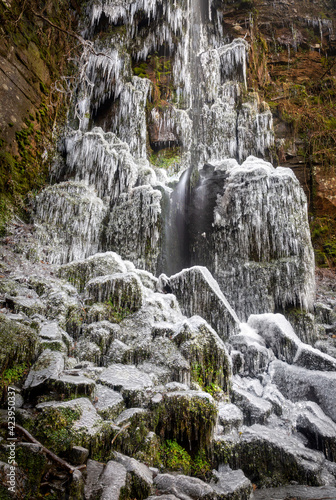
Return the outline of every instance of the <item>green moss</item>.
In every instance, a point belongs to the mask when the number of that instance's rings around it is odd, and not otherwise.
[[[174,470],[186,475],[190,474],[191,468],[191,458],[187,451],[175,441],[167,440],[161,447],[161,459],[163,464],[166,469]]]
[[[22,382],[34,358],[37,339],[36,332],[28,327],[7,319],[4,315],[0,315],[0,373],[1,377],[0,384],[0,392],[4,395],[6,387],[11,384]]]
[[[161,168],[169,169],[174,172],[179,170],[181,159],[182,152],[181,148],[177,146],[172,148],[167,148],[160,150],[157,152],[153,152],[150,156],[150,163],[155,166]]]
[[[163,438],[168,439],[175,440],[181,445],[189,443],[195,451],[204,447],[209,446],[211,435],[217,419],[217,408],[214,402],[205,397],[193,395],[192,397],[186,396],[176,395],[172,394],[164,396],[163,401],[153,410],[153,423],[154,431]]]
[[[43,409],[42,414],[38,417],[35,430],[36,436],[43,444],[57,454],[63,453],[69,450],[74,443],[75,435],[72,429],[72,423],[80,418],[81,412],[70,408],[62,408],[48,407]]]
[[[23,445],[16,447],[16,460],[19,467],[24,471],[27,478],[27,481],[25,485],[25,494],[28,496],[25,498],[37,498],[40,492],[40,487],[41,481],[46,469],[47,464],[47,460],[45,456],[41,452],[30,449]]]

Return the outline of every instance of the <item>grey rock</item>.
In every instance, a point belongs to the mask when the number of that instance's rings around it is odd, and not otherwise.
[[[149,468],[144,464],[134,459],[121,454],[122,453],[114,453],[114,460],[119,463],[123,465],[127,471],[131,476],[131,481],[133,484],[133,489],[144,498],[151,493],[151,489],[153,485],[153,474]]]
[[[219,424],[223,427],[223,433],[227,433],[236,428],[237,429],[243,425],[243,421],[244,417],[243,413],[239,407],[233,404],[227,403],[219,403],[218,408],[218,420]]]
[[[47,349],[41,354],[31,369],[26,380],[23,388],[31,390],[39,388],[46,384],[50,379],[57,379],[64,368],[64,356],[61,352],[53,351]]]
[[[235,373],[239,373],[240,375],[255,376],[266,371],[270,362],[274,359],[274,355],[272,351],[266,347],[265,342],[262,337],[246,324],[241,324],[240,329],[240,333],[231,337],[230,340],[230,344],[233,348],[235,352],[240,352],[243,358],[243,363],[235,353],[233,354],[234,359]]]
[[[256,315],[251,315],[248,320],[248,325],[252,328],[265,340],[266,346],[271,348],[278,359],[292,363],[298,348],[301,343],[300,339],[298,338],[290,324],[282,314],[274,314],[266,313],[268,314]]]
[[[75,446],[71,449],[70,454],[70,460],[72,464],[76,465],[80,465],[84,464],[87,460],[89,456],[89,450],[86,448],[79,446]]]
[[[316,403],[310,402],[303,402],[295,404],[296,416],[295,423],[297,430],[306,436],[309,442],[309,447],[323,452],[328,460],[335,461],[336,457],[336,425],[330,418],[326,416]]]
[[[86,468],[85,472],[86,478],[84,492],[84,496],[85,500],[92,500],[98,497],[98,499],[102,492],[103,486],[100,480],[100,478],[104,469],[104,464],[93,460],[89,459]]]
[[[99,381],[111,388],[120,392],[128,404],[132,404],[143,401],[143,396],[145,389],[152,387],[153,383],[149,375],[132,365],[113,364],[104,370],[99,377]]]
[[[127,483],[127,472],[125,467],[120,463],[113,461],[109,461],[106,466],[100,478],[102,489],[101,500],[119,500],[123,488],[125,488]]]
[[[141,308],[143,301],[142,285],[138,276],[134,273],[116,273],[116,274],[95,278],[89,281],[86,287],[88,294],[96,302],[101,302],[110,301],[117,310],[126,310],[133,312]]]
[[[146,410],[142,408],[132,408],[125,410],[117,417],[115,421],[116,425],[120,425],[133,419],[133,417],[147,413],[147,410]]]
[[[237,500],[248,500],[250,497],[253,490],[251,481],[245,476],[242,470],[233,470],[226,466],[220,466],[218,471],[213,471],[214,479],[211,480],[210,485],[217,495],[217,499]]]
[[[96,389],[95,396],[96,396],[94,405],[98,414],[103,418],[107,420],[113,420],[116,416],[122,412],[125,406],[124,400],[121,395],[117,392],[101,384],[97,384]]]
[[[94,394],[96,385],[94,381],[82,375],[78,376],[62,374],[59,376],[50,378],[49,386],[58,393],[63,394],[68,397],[77,397],[81,396],[92,397]]]
[[[325,372],[310,370],[303,368],[289,365],[279,361],[275,361],[271,363],[269,371],[273,382],[284,396],[294,402],[305,400],[316,402],[321,408],[326,415],[336,422],[336,373],[332,372]]]
[[[226,435],[216,436],[214,445],[216,454],[220,462],[223,453],[231,467],[235,468],[238,462],[246,477],[253,477],[253,481],[260,487],[265,486],[271,486],[274,478],[274,485],[283,482],[296,481],[300,483],[318,486],[324,484],[323,473],[325,466],[325,458],[321,452],[307,449],[299,436],[291,435],[287,428],[276,426],[264,426],[257,424],[246,428],[238,435]]]
[[[272,405],[267,401],[261,398],[254,395],[240,387],[234,382],[232,388],[232,400],[234,404],[240,408],[243,413],[244,417],[244,425],[251,425],[257,423],[265,423],[272,412]]]
[[[162,495],[156,496],[151,496],[146,499],[147,500],[180,500],[175,495],[169,494],[164,494]]]
[[[90,341],[95,343],[100,348],[103,355],[107,353],[112,341],[117,338],[120,333],[120,327],[118,324],[112,323],[108,321],[100,321],[83,327],[83,336]]]
[[[306,344],[301,344],[298,349],[296,355],[294,359],[294,364],[311,370],[332,371],[336,371],[336,359],[329,355],[324,353],[319,350],[312,347]]]
[[[96,277],[109,275],[117,273],[126,273],[128,269],[119,255],[113,252],[107,252],[105,253],[98,253],[83,260],[76,261],[60,266],[58,273],[60,277],[67,279],[69,281],[81,292],[83,291],[87,282]]]
[[[199,479],[181,475],[159,474],[154,480],[154,484],[159,491],[166,494],[172,494],[183,500],[196,500],[205,499],[209,500],[213,498],[213,490],[211,486]]]
[[[333,325],[336,321],[336,313],[333,308],[326,304],[319,302],[318,302],[314,304],[314,310],[316,318],[316,321],[322,324]]]
[[[332,342],[332,341],[333,340],[330,339],[326,340],[320,340],[315,343],[314,347],[324,353],[334,358],[336,358],[336,342]]]
[[[193,316],[188,320],[177,326],[171,338],[177,345],[183,356],[189,361],[192,368],[192,375],[197,381],[201,380],[204,387],[214,384],[227,391],[231,372],[231,364],[229,356],[224,343],[210,325],[202,318],[198,316]]]
[[[214,329],[225,342],[236,330],[239,323],[238,318],[220,289],[217,283],[206,267],[196,266],[195,267],[184,270],[177,274],[170,277],[168,286],[178,299],[182,312],[188,317],[198,315],[204,318]]]
[[[304,486],[300,485],[295,485],[291,486],[284,486],[276,488],[256,490],[254,493],[253,498],[255,500],[285,500],[289,498],[294,498],[297,500],[324,500],[329,499],[334,500],[336,497],[336,488],[331,486],[313,487]]]

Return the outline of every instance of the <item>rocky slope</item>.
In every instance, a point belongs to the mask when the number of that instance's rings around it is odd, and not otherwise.
[[[77,33],[67,26],[64,30],[82,43],[66,125],[59,134],[51,168],[53,184],[42,189],[34,199],[30,227],[16,218],[2,240],[0,338],[4,423],[8,391],[16,393],[16,469],[15,494],[8,489],[10,434],[3,428],[0,446],[1,494],[5,498],[66,498],[143,500],[238,499],[252,498],[253,490],[291,484],[308,485],[305,495],[335,494],[336,384],[334,275],[319,274],[316,300],[313,250],[310,239],[306,196],[293,171],[264,161],[270,158],[276,165],[282,145],[276,134],[291,103],[287,96],[273,134],[272,98],[278,103],[278,82],[267,94],[266,45],[261,29],[270,34],[275,18],[291,11],[292,4],[275,4],[259,25],[254,5],[160,0],[137,0],[127,3],[112,1],[84,3]],[[311,22],[296,15],[297,26],[277,36],[289,50],[293,41],[298,54],[304,44],[298,31]],[[323,42],[331,24],[317,19]],[[53,25],[51,3],[42,18],[44,25]],[[255,91],[262,87],[271,107]]]

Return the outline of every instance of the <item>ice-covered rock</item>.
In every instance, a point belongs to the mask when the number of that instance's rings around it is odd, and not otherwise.
[[[228,466],[223,466],[219,466],[218,471],[213,471],[213,478],[210,483],[211,486],[216,494],[218,499],[224,499],[233,500],[238,497],[241,500],[248,500],[251,496],[253,489],[251,481],[246,477],[241,469],[233,470]]]
[[[106,247],[117,252],[125,259],[131,260],[138,268],[153,272],[156,272],[157,260],[160,252],[161,224],[161,192],[149,185],[134,187],[130,192],[120,195],[112,207],[109,217],[105,235],[106,239]]]
[[[301,342],[290,324],[282,314],[274,314],[266,313],[268,314],[256,315],[251,315],[248,320],[248,325],[256,331],[265,341],[267,347],[271,348],[278,359],[285,361],[292,364]]]
[[[236,314],[221,291],[217,283],[209,271],[204,267],[196,266],[190,269],[186,269],[175,275],[171,276],[166,284],[169,288],[176,296],[180,304],[183,313],[189,316],[198,315],[206,319],[224,341],[228,339],[235,331],[239,323]]]
[[[114,461],[110,461],[105,465],[90,459],[87,464],[87,479],[85,485],[84,494],[85,500],[93,500],[96,498],[103,498],[107,500],[120,500],[122,491],[126,489],[127,479],[127,472],[125,467],[121,464]]]
[[[191,365],[192,376],[197,383],[202,383],[204,387],[215,385],[227,392],[229,385],[229,380],[231,373],[231,365],[228,353],[223,342],[218,336],[216,332],[201,318],[197,316],[193,316],[188,320],[178,326],[170,338],[177,344],[181,352]]]
[[[51,381],[59,377],[64,368],[64,354],[56,351],[52,351],[49,349],[45,349],[34,364],[29,373],[24,385],[24,389],[31,391],[36,390],[41,391],[41,389],[46,387]]]
[[[232,429],[237,429],[243,425],[243,421],[244,415],[240,408],[234,404],[230,403],[219,403],[218,408],[218,422],[221,427],[222,433],[229,433]]]
[[[113,252],[108,252],[104,253],[98,253],[84,260],[76,261],[66,264],[60,267],[58,272],[59,276],[66,279],[76,287],[81,293],[84,289],[86,284],[90,279],[101,276],[110,275],[116,273],[125,273],[129,270],[128,268],[119,255]]]
[[[223,189],[214,205],[207,207],[207,200],[201,208],[209,211],[214,210],[213,218],[201,229],[197,229],[197,217],[193,223],[193,249],[192,262],[205,264],[214,276],[223,292],[241,319],[245,320],[252,314],[294,307],[308,310],[312,308],[314,292],[314,261],[307,216],[307,201],[297,179],[290,169],[279,167],[274,169],[271,164],[254,157],[248,157],[244,164],[230,167]]]
[[[243,412],[245,425],[252,425],[256,423],[261,424],[265,423],[270,415],[272,411],[272,405],[266,400],[253,394],[241,387],[234,381],[232,388],[232,402]]]
[[[325,414],[331,418],[336,423],[336,372],[325,372],[313,370],[291,365],[280,361],[273,361],[269,369],[273,383],[277,386],[281,393],[288,399],[295,402],[302,401],[312,401],[318,404]]]
[[[120,392],[128,405],[133,404],[133,405],[137,402],[141,404],[144,398],[144,393],[145,389],[152,387],[153,383],[149,375],[132,365],[114,364],[105,369],[100,375],[99,380],[102,384],[106,385],[114,390]]]
[[[335,461],[336,451],[336,425],[330,418],[326,416],[318,405],[313,402],[301,402],[296,403],[294,412],[295,416],[295,425],[298,431],[305,435],[309,442],[309,447],[323,452],[328,460]]]
[[[208,446],[216,423],[218,411],[216,403],[210,394],[200,391],[177,391],[164,393],[162,398],[156,401],[152,399],[155,425],[155,432],[163,436],[167,439],[177,439],[188,447],[193,441],[198,449],[204,446]]]
[[[269,364],[274,358],[274,354],[270,349],[266,347],[264,339],[246,323],[242,323],[240,326],[240,330],[238,334],[231,337],[229,341],[235,351],[241,353],[242,359],[242,363],[238,370],[234,369],[234,374],[239,373],[240,375],[255,376],[267,370]],[[236,354],[234,358],[236,361],[236,366],[239,359]]]
[[[219,460],[223,459],[234,468],[240,467],[246,476],[259,487],[276,485],[280,481],[285,484],[291,481],[296,481],[300,483],[317,486],[323,484],[323,473],[325,465],[323,453],[307,449],[299,438],[279,427],[267,426],[256,424],[245,429],[238,435],[217,436],[214,445],[216,454]]]
[[[117,311],[122,310],[127,310],[131,312],[137,311],[142,305],[143,300],[142,285],[138,276],[134,273],[115,273],[115,274],[94,278],[89,281],[86,287],[89,297],[93,299],[96,302],[110,302],[114,306]]]
[[[47,187],[36,197],[35,216],[36,232],[43,248],[44,259],[50,263],[63,264],[70,261],[88,257],[98,251],[102,228],[102,222],[106,213],[106,208],[101,199],[97,196],[94,188],[83,182],[69,181]]]

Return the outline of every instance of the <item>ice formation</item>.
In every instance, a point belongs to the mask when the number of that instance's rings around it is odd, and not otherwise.
[[[77,222],[72,237],[67,235],[71,211],[85,212],[80,206],[56,201],[52,207],[51,194],[64,190],[54,185],[36,199],[36,220],[41,241],[45,241],[50,233],[57,245],[48,252],[49,261],[62,263],[91,255],[98,251],[115,251],[141,268],[156,273],[174,273],[193,264],[207,265],[242,320],[250,314],[294,307],[309,308],[314,287],[312,251],[310,243],[304,195],[293,174],[281,168],[275,169],[261,160],[252,159],[250,155],[265,157],[273,146],[272,115],[267,105],[259,100],[258,94],[247,92],[247,71],[249,44],[243,38],[231,39],[224,34],[221,14],[215,15],[211,1],[208,9],[203,9],[201,1],[135,0],[100,0],[87,4],[87,21],[82,25],[83,35],[92,40],[92,50],[84,52],[80,62],[81,76],[74,99],[72,126],[63,140],[63,163],[56,169],[55,180],[85,184],[95,201],[90,204],[91,215]],[[177,148],[173,165],[165,170],[149,163],[151,149],[159,157],[167,158]],[[212,180],[202,185],[202,169],[207,164],[212,165],[215,187],[209,196]],[[167,79],[165,99],[157,101],[162,75]],[[103,26],[109,29],[109,36],[97,37]],[[145,74],[132,74],[137,63]],[[88,219],[94,221],[95,229],[87,228]],[[193,217],[201,220],[203,229],[193,222]],[[57,254],[62,240],[64,249]],[[242,165],[231,163],[234,158]]]

